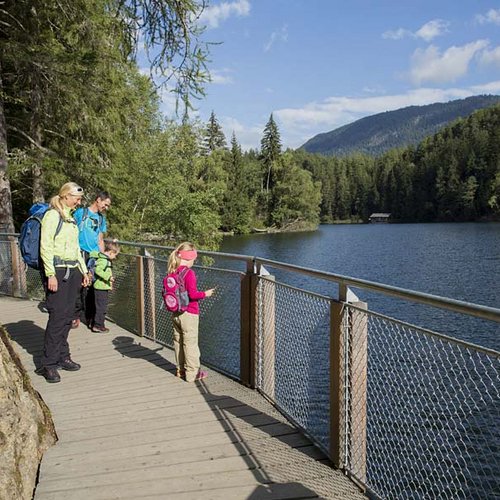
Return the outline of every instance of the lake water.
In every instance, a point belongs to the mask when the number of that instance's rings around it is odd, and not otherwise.
[[[462,355],[462,350],[433,344],[426,336],[388,329],[380,330],[374,327],[369,340],[368,358],[367,443],[367,463],[368,485],[383,498],[421,499],[426,498],[480,499],[497,497],[499,489],[500,440],[498,386],[498,366],[476,354]],[[325,225],[313,232],[225,237],[221,252],[255,256],[491,307],[500,308],[500,223]],[[276,331],[276,398],[280,406],[324,445],[328,447],[329,389],[327,379],[320,375],[328,372],[328,316],[323,329],[307,336],[299,321],[306,321],[289,303],[291,296],[282,297],[280,323]],[[401,300],[378,293],[353,289],[360,299],[367,302],[369,309],[406,322],[492,349],[500,351],[500,324]],[[333,297],[337,297],[337,286],[329,282],[270,268],[278,281]],[[201,352],[208,352],[211,346],[208,341]]]
[[[261,234],[225,237],[221,248],[222,252],[252,255],[352,277],[483,305],[500,308],[500,223],[434,223],[430,224],[373,224],[321,225],[317,231],[297,233]],[[360,299],[368,302],[370,309],[486,347],[500,350],[500,324],[465,318],[461,315],[414,304],[361,290],[354,289]],[[287,282],[328,295],[332,294],[333,284],[295,275],[286,279]]]

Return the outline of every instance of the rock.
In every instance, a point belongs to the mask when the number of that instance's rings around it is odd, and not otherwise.
[[[38,392],[33,389],[27,374],[12,346],[7,332],[0,325],[0,485],[0,499],[19,500],[31,500],[35,489],[38,468],[44,451],[57,441],[57,437],[50,412]]]

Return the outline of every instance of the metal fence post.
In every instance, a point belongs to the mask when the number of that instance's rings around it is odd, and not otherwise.
[[[136,291],[137,305],[137,325],[138,335],[143,336],[145,329],[145,321],[144,286],[144,272],[143,255],[136,255],[137,275]]]
[[[256,303],[257,277],[255,273],[254,261],[247,261],[247,266],[246,273],[241,280],[240,293],[240,302],[241,306],[240,317],[240,379],[243,384],[250,387],[255,388],[255,375],[256,369],[255,356],[256,348],[255,344],[256,336]]]

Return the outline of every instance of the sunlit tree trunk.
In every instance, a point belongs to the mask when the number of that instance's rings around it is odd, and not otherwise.
[[[6,125],[4,110],[2,75],[2,69],[0,64],[0,232],[14,232],[10,184],[7,173],[8,167],[8,155]]]

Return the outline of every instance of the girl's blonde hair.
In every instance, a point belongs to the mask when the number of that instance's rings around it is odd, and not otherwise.
[[[181,259],[178,254],[180,251],[191,250],[197,250],[194,244],[190,242],[183,242],[178,245],[170,254],[168,260],[167,272],[170,273],[175,272],[180,265]]]
[[[71,195],[76,196],[83,196],[84,191],[82,187],[77,184],[73,182],[66,182],[60,189],[58,194],[51,198],[50,203],[50,207],[58,211],[62,218],[65,218],[64,212],[65,206],[62,200],[65,196]]]

